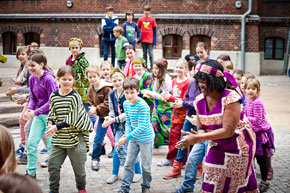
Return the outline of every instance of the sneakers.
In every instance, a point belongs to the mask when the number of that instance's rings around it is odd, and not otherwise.
[[[259,185],[259,189],[260,193],[268,192],[266,191],[269,189],[270,183],[262,180]]]
[[[40,163],[40,166],[43,168],[48,167],[48,159],[46,160],[45,161]]]
[[[48,153],[48,150],[45,148],[43,148],[40,152],[40,154],[44,154]]]
[[[116,175],[111,175],[106,181],[107,184],[111,184],[115,183],[118,179],[118,176]]]
[[[274,173],[273,168],[269,168],[268,171],[267,180],[272,180],[273,179],[273,175]]]
[[[157,165],[161,167],[164,166],[172,166],[173,165],[173,161],[167,159],[163,160],[160,162],[159,161]]]
[[[114,147],[115,146],[112,146],[112,150],[111,151],[108,155],[108,156],[106,157],[111,158],[113,157]]]
[[[16,155],[20,155],[20,154],[24,153],[25,149],[23,146],[19,145],[19,147],[16,151]]]
[[[27,162],[27,157],[26,153],[22,153],[16,160],[17,160],[17,164],[21,164],[26,165],[28,161]]]
[[[99,169],[99,167],[100,163],[96,160],[92,160],[91,165],[91,169],[95,171],[98,171]]]
[[[131,182],[135,183],[139,182],[142,178],[142,174],[134,174],[133,181]]]
[[[88,192],[84,189],[82,189],[77,192],[79,193],[86,193]]]
[[[193,191],[188,191],[183,188],[183,186],[179,187],[176,191],[176,193],[193,193]]]

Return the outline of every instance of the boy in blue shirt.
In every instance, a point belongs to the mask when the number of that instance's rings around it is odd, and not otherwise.
[[[130,186],[132,182],[134,174],[134,167],[137,157],[140,151],[141,155],[142,171],[143,181],[141,185],[142,189],[142,193],[148,193],[150,188],[150,183],[152,180],[151,172],[152,156],[154,137],[154,132],[150,120],[150,110],[148,105],[142,98],[138,97],[139,91],[139,80],[133,77],[130,77],[124,81],[123,86],[124,91],[126,99],[127,99],[124,103],[124,108],[126,116],[125,135],[122,136],[117,145],[121,145],[128,141],[129,141],[128,150],[127,156],[125,164],[125,169],[122,181],[121,190],[119,190],[119,193],[128,193],[130,190]]]
[[[140,29],[135,22],[133,22],[134,17],[134,13],[131,11],[127,11],[125,15],[125,17],[127,21],[123,23],[122,28],[123,26],[124,33],[123,31],[123,36],[127,38],[130,44],[134,46],[135,49],[136,47],[136,43],[140,41],[141,39],[141,33]]]

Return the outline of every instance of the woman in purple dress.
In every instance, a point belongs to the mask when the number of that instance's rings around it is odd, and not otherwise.
[[[201,192],[214,192],[218,193],[225,192],[234,192],[238,193],[247,192],[259,192],[253,166],[253,161],[255,153],[255,133],[241,112],[241,103],[242,99],[240,94],[236,91],[226,89],[226,83],[224,77],[236,87],[237,86],[232,76],[223,71],[223,67],[215,60],[211,60],[203,62],[194,78],[195,78],[202,93],[195,98],[195,105],[197,112],[197,121],[198,133],[191,129],[191,132],[184,132],[185,135],[182,140],[177,143],[176,148],[184,148],[192,144],[196,144],[202,141],[210,140],[208,149],[208,153],[205,160],[203,182]]]

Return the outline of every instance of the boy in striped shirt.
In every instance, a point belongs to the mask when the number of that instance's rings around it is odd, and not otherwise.
[[[152,179],[151,173],[152,155],[153,146],[154,138],[154,132],[150,120],[150,110],[148,105],[142,98],[138,97],[139,91],[139,80],[133,77],[130,77],[124,81],[123,86],[124,91],[126,99],[127,99],[124,103],[124,108],[126,116],[125,135],[122,136],[117,145],[121,145],[129,140],[128,151],[125,164],[125,169],[122,181],[121,190],[119,190],[119,193],[128,193],[130,190],[130,185],[131,185],[134,173],[134,166],[139,152],[141,152],[141,157],[143,182],[141,185],[142,189],[142,193],[148,192],[150,188],[150,183]]]

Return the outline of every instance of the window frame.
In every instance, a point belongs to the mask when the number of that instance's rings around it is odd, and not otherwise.
[[[6,55],[16,55],[17,49],[17,34],[13,32],[9,31],[7,32],[5,32],[1,34],[2,38],[3,48],[3,54]],[[9,44],[9,49],[7,53],[7,51],[6,44]],[[9,39],[8,41],[6,37],[4,36],[9,35],[10,35]],[[7,40],[8,42],[8,43],[6,42]]]
[[[192,55],[196,55],[196,50],[195,50],[197,42],[203,42],[205,43],[208,48],[208,55],[210,55],[211,45],[211,37],[206,35],[196,34],[197,35],[190,36],[190,54]],[[196,42],[193,42],[193,38],[194,38],[197,37],[198,41]],[[204,37],[205,38],[209,39],[206,41],[204,41]],[[208,44],[207,42],[208,40]]]
[[[32,43],[30,42],[35,42],[39,44],[40,46],[40,34],[39,34],[36,32],[28,32],[23,34],[24,38],[25,45],[29,45]],[[34,37],[37,36],[37,38]]]
[[[264,39],[264,59],[267,60],[284,60],[284,58],[285,52],[284,54],[285,48],[285,39],[280,37],[268,37]],[[276,58],[276,43],[277,39],[278,39],[282,40],[283,44],[283,49],[282,47],[283,53],[283,54],[282,58]],[[270,39],[274,40],[271,42],[273,42],[272,49],[272,57],[270,58],[271,57],[266,57],[266,44],[267,40],[268,40]],[[280,49],[279,47],[278,49]]]
[[[177,34],[167,34],[162,37],[162,46],[163,58],[168,59],[177,59],[182,57],[183,43],[183,37]],[[171,44],[170,46],[166,46],[165,43],[165,39],[167,36],[171,37]],[[165,53],[165,48],[171,48],[171,53],[170,57],[167,57]],[[178,43],[178,38],[180,38],[181,44],[181,46],[178,46],[177,41]],[[178,51],[177,53],[178,48],[181,48],[181,52],[179,57],[178,53]],[[177,56],[174,55],[176,54]]]

